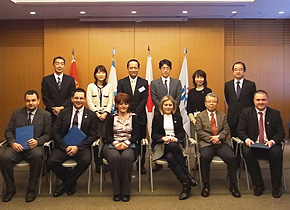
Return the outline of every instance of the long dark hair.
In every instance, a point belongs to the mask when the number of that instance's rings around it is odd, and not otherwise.
[[[102,83],[103,87],[107,85],[107,80],[106,82],[107,78],[107,72],[106,68],[102,65],[98,65],[95,69],[94,71],[94,75],[95,81],[94,83],[97,85],[98,80],[96,76],[96,73],[99,71],[104,72],[106,75],[105,79],[103,81],[103,85]]]

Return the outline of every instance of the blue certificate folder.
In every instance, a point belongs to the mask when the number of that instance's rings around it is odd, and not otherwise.
[[[28,150],[29,148],[28,142],[27,141],[32,138],[34,137],[34,127],[35,126],[32,125],[28,126],[20,127],[16,128],[16,142],[22,145],[22,146],[24,150]]]
[[[84,133],[76,126],[72,126],[72,127],[69,131],[64,137],[63,140],[70,146],[75,146],[79,144],[81,142],[87,137],[85,133]]]
[[[268,149],[270,149],[268,146],[263,143],[254,143],[256,144],[252,144],[251,147],[254,148]]]

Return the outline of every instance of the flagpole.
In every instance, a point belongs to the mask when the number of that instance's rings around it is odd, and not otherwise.
[[[75,60],[75,51],[73,47],[72,52],[72,58],[74,62]]]

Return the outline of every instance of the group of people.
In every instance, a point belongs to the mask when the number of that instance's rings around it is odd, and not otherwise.
[[[53,192],[53,196],[57,197],[64,194],[73,195],[76,191],[77,180],[87,169],[91,162],[91,145],[96,139],[101,139],[104,145],[102,148],[95,148],[94,155],[97,173],[104,157],[108,162],[108,169],[111,175],[113,186],[113,201],[130,201],[130,185],[134,162],[138,154],[142,153],[140,168],[142,174],[146,174],[145,163],[146,148],[140,146],[142,138],[146,138],[147,115],[145,109],[149,92],[148,87],[148,81],[138,76],[140,65],[138,60],[132,59],[127,62],[128,76],[118,81],[117,94],[114,99],[113,86],[107,82],[107,69],[102,65],[98,65],[93,74],[95,81],[89,84],[86,91],[81,88],[76,88],[73,78],[63,73],[65,65],[65,59],[61,57],[53,58],[54,73],[43,78],[41,85],[42,100],[46,106],[45,110],[39,108],[40,98],[38,93],[34,90],[28,90],[24,95],[25,107],[17,109],[13,112],[5,133],[7,144],[0,162],[1,171],[6,185],[6,191],[2,199],[3,202],[9,202],[17,192],[13,176],[13,166],[22,160],[28,161],[30,165],[30,174],[26,197],[26,202],[31,202],[36,199],[38,178],[44,163],[43,144],[51,139],[54,141],[54,147],[46,163],[49,170],[53,171],[62,182]],[[204,198],[210,195],[210,189],[209,178],[211,161],[215,155],[220,156],[228,166],[228,172],[230,183],[229,190],[234,197],[241,197],[240,191],[236,185],[237,181],[236,173],[239,162],[226,138],[230,134],[235,137],[240,137],[246,144],[243,151],[255,189],[254,194],[258,197],[265,190],[257,158],[267,157],[270,161],[273,191],[272,195],[277,198],[281,196],[282,153],[281,142],[285,136],[281,117],[279,111],[267,107],[268,103],[268,94],[262,90],[256,91],[255,83],[244,79],[246,68],[245,64],[237,61],[232,68],[234,79],[225,84],[225,96],[228,106],[228,114],[217,111],[218,97],[207,86],[206,73],[202,70],[195,71],[193,75],[193,82],[194,88],[189,91],[188,100],[188,113],[191,123],[191,137],[197,137],[201,155],[202,190],[201,194]],[[192,177],[186,166],[186,158],[183,153],[186,135],[179,109],[182,88],[180,80],[169,77],[173,66],[170,60],[164,59],[159,62],[160,78],[152,81],[151,86],[151,97],[155,107],[151,133],[152,141],[153,161],[164,157],[168,162],[170,167],[182,186],[182,191],[178,199],[183,200],[189,197],[192,186],[196,186],[198,182]],[[33,125],[33,137],[27,141],[29,148],[25,148],[17,140],[17,128]],[[77,143],[71,143],[66,137],[74,126],[85,136]],[[73,159],[78,163],[73,169],[63,168],[62,163],[69,159]],[[259,142],[268,145],[269,150],[255,148],[251,146]],[[161,170],[163,166],[155,164],[153,168],[154,173]],[[114,112],[111,111],[115,102]],[[84,107],[87,102],[88,108]]]

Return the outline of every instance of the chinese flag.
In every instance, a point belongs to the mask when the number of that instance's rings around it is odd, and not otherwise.
[[[76,65],[76,61],[73,59],[71,64],[70,71],[70,77],[71,75],[74,79],[75,81],[75,85],[77,89],[79,87],[78,76]]]

